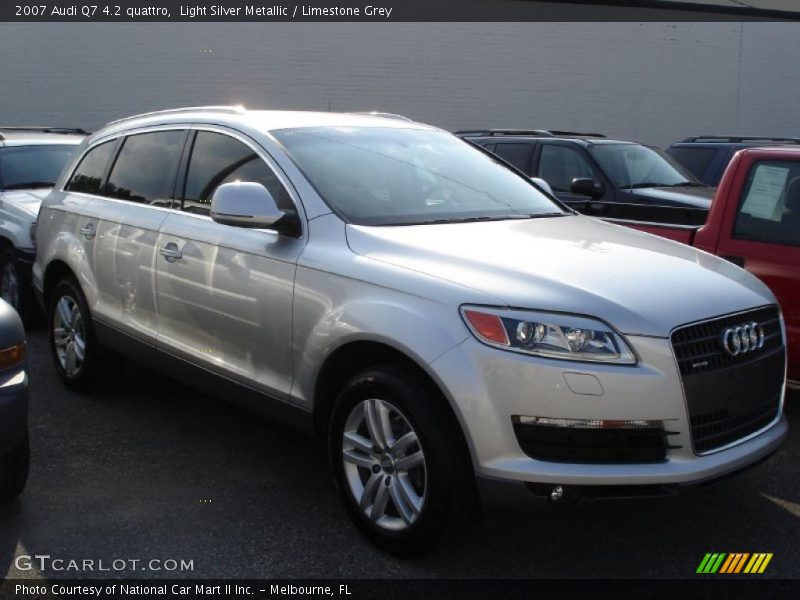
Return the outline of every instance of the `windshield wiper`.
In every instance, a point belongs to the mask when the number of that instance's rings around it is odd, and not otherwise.
[[[33,182],[16,183],[4,187],[5,192],[6,191],[24,189],[47,188],[55,186],[55,182],[35,181]]]
[[[508,220],[523,220],[548,217],[565,216],[572,213],[558,212],[553,213],[513,214],[509,215],[495,216],[456,217],[450,218],[444,218],[421,221],[413,224],[439,224],[454,223],[477,222]]]
[[[710,187],[700,182],[686,181],[684,182],[678,183],[662,186],[663,187]]]

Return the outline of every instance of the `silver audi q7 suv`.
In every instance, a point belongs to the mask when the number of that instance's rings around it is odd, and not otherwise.
[[[318,433],[326,440],[333,474],[347,512],[367,538],[391,553],[407,555],[426,551],[457,528],[479,505],[480,492],[506,489],[563,503],[582,495],[655,494],[732,474],[772,454],[788,433],[782,412],[786,358],[782,317],[773,295],[760,281],[735,265],[684,245],[575,214],[528,179],[491,156],[444,131],[403,119],[353,114],[253,111],[232,107],[206,107],[152,113],[114,122],[85,140],[40,209],[33,283],[47,313],[54,365],[67,387],[82,390],[91,387],[110,348],[201,387]]]

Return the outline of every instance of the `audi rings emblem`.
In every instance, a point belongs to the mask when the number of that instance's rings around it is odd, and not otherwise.
[[[722,332],[720,340],[723,348],[728,355],[735,356],[754,351],[763,347],[765,339],[765,333],[763,327],[754,321],[740,326],[727,328]]]

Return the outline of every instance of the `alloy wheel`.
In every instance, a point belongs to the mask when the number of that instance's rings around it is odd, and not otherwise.
[[[68,377],[75,377],[80,371],[85,360],[86,344],[86,336],[85,327],[78,303],[71,295],[62,295],[55,306],[55,313],[53,317],[53,342],[60,365]]]
[[[383,399],[369,399],[360,402],[351,411],[346,421],[342,438],[342,456],[345,474],[352,495],[359,507],[370,521],[380,528],[393,531],[405,530],[415,523],[423,510],[428,490],[428,479],[425,457],[417,435],[409,421],[396,406]]]

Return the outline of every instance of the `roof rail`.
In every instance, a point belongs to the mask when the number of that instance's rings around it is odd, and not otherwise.
[[[561,130],[523,129],[477,129],[475,130],[459,130],[454,133],[460,136],[482,137],[503,136],[525,136],[548,137],[592,137],[605,138],[605,135],[597,133],[586,133]]]
[[[485,136],[512,136],[516,135],[525,136],[530,136],[553,137],[553,136],[549,131],[533,129],[474,129],[472,130],[457,130],[454,134],[461,136],[474,136],[472,137]]]
[[[713,143],[730,143],[753,142],[771,142],[794,143],[800,144],[800,138],[796,137],[751,136],[738,136],[703,135],[699,136],[693,136],[685,139],[680,143],[700,143],[704,142]]]
[[[362,115],[393,119],[402,120],[406,121],[413,122],[413,119],[400,114],[377,111],[350,111],[345,114]]]
[[[246,109],[241,105],[213,105],[211,106],[203,106],[185,107],[161,110],[148,112],[129,116],[109,122],[107,125],[117,124],[131,120],[149,116],[160,115],[178,114],[186,112],[209,111],[237,114],[245,113]]]
[[[577,132],[561,130],[551,130],[550,133],[557,137],[585,137],[604,138],[608,137],[605,135],[600,133],[582,132]]]
[[[89,132],[81,128],[51,127],[27,126],[0,126],[0,140],[6,139],[2,132],[29,133],[39,133],[62,134],[89,135]]]

